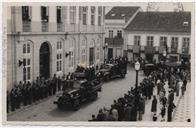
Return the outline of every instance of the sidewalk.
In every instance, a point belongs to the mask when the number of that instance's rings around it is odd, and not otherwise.
[[[152,115],[151,111],[152,97],[151,100],[147,100],[145,106],[145,112],[143,116],[143,120],[141,121],[153,121],[152,118],[153,115]],[[155,87],[153,93],[153,95],[155,95],[157,99],[157,121],[161,122],[159,121],[161,121],[161,116],[160,114],[161,110],[160,112],[161,106],[159,100],[159,96],[157,96],[157,87]],[[178,98],[174,92],[174,103],[177,107],[177,103],[178,104],[180,100],[181,93],[180,91]],[[168,88],[169,90],[167,82],[165,86],[166,94],[166,98],[168,98]],[[166,107],[165,121],[167,121],[167,109]],[[180,88],[182,84],[182,83],[181,81],[180,84]],[[175,113],[174,111],[173,114]],[[174,110],[175,112],[175,109]]]
[[[187,88],[185,93],[184,96],[182,96],[176,110],[174,114],[174,120],[172,121],[177,122],[185,122],[188,120],[186,119],[191,119],[191,100],[190,102],[191,98],[191,83],[187,83]]]
[[[58,91],[58,92],[55,93],[57,94],[50,96],[46,97],[48,98],[41,99],[38,101],[32,103],[32,104],[24,106],[25,105],[21,105],[20,108],[15,110],[16,111],[11,111],[10,109],[10,112],[6,114],[8,115],[6,116],[11,116],[17,113],[22,112],[28,109],[29,108],[30,108],[41,103],[51,99],[52,97],[56,97],[58,95],[62,93],[62,91]],[[11,110],[11,105],[10,108]]]

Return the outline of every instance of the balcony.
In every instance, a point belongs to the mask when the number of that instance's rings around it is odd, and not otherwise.
[[[140,50],[141,46],[137,45],[133,45],[133,53],[140,53]]]
[[[154,54],[155,52],[155,47],[151,46],[145,46],[145,53],[148,54]]]
[[[124,39],[123,38],[115,37],[113,38],[105,38],[105,42],[109,44],[110,45],[123,45],[124,41]]]
[[[182,48],[182,54],[189,54],[189,49],[187,48]]]
[[[177,53],[178,49],[177,51],[177,48],[171,48],[171,51],[169,52],[173,53]]]
[[[65,28],[63,23],[57,23],[57,32],[64,32],[65,31],[64,27]]]
[[[158,48],[159,54],[162,54],[165,49],[165,46],[161,46]]]
[[[29,21],[23,21],[22,28],[24,33],[25,32],[31,32],[31,22]]]
[[[48,22],[46,22],[42,21],[42,32],[48,32],[49,31],[49,27]]]

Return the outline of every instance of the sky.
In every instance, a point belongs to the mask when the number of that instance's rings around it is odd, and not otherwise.
[[[156,3],[154,4],[155,8],[158,8],[158,11],[173,11],[176,6],[177,8],[177,4],[175,3],[169,2],[166,2],[162,3]],[[145,3],[146,2],[142,3],[141,2],[139,3],[135,3],[125,4],[121,6],[140,6],[144,12],[145,11],[146,11],[148,3],[147,2]],[[186,11],[192,11],[194,8],[194,4],[193,4],[189,2],[190,3],[186,2],[183,2],[182,4],[185,12]],[[111,6],[107,6],[106,9],[106,13],[112,8]],[[116,4],[119,5],[119,4],[120,3]]]

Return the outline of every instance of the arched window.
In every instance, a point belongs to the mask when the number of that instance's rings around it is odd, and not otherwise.
[[[97,39],[96,52],[96,60],[100,60],[100,39]]]
[[[57,50],[56,63],[56,68],[57,72],[62,71],[62,55],[63,57],[62,53],[63,55],[62,50],[62,42],[61,41],[57,41]]]
[[[25,42],[23,45],[23,54],[27,54],[31,52],[31,47],[30,42]]]
[[[69,67],[74,67],[75,51],[74,53],[75,49],[75,46],[74,48],[75,44],[75,39],[74,38],[70,40],[69,43],[69,50],[70,54],[69,61]]]
[[[86,63],[86,46],[87,42],[85,38],[83,41],[82,39],[81,50],[81,64],[85,65]]]
[[[31,79],[31,74],[32,70],[31,72],[32,68],[32,58],[31,54],[32,50],[32,43],[30,41],[26,41],[23,45],[23,66],[24,64],[23,69],[23,80],[26,81],[30,81]]]

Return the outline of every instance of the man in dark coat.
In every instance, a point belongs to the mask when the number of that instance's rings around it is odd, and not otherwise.
[[[10,100],[10,94],[8,90],[7,92],[7,113],[9,113]]]
[[[168,102],[170,104],[172,104],[174,100],[174,95],[173,90],[171,90],[169,91]]]
[[[157,111],[157,101],[156,96],[153,96],[153,98],[151,108],[151,112],[155,114]]]
[[[187,83],[186,77],[183,81],[183,83],[185,91],[186,91],[186,87]]]
[[[60,75],[57,79],[58,91],[62,90],[61,89],[61,84],[62,82],[60,77]]]
[[[54,74],[52,81],[53,86],[52,84],[53,88],[53,95],[56,94],[57,85],[57,81],[56,74]]]
[[[100,109],[98,114],[97,117],[97,121],[105,121],[105,117],[103,113],[103,111],[104,110]]]
[[[172,113],[174,108],[176,107],[173,102],[171,103],[169,103],[168,108],[168,120],[166,121],[171,122],[172,120]]]
[[[10,97],[11,105],[11,111],[15,111],[16,107],[16,95],[14,89],[12,89],[10,93]]]

